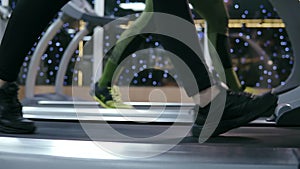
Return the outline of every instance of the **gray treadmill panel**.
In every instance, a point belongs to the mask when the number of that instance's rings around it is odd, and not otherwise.
[[[159,102],[123,102],[126,104],[134,106],[152,106],[169,107],[193,107],[196,105],[193,103],[183,103],[169,102],[165,103]],[[99,105],[99,103],[92,101],[38,101],[38,104],[43,105],[64,105],[68,106],[69,105],[80,105],[84,106],[84,105],[88,106],[93,105]]]
[[[23,107],[24,117],[34,119],[42,119],[65,120],[86,120],[107,121],[126,122],[130,121],[147,122],[151,121],[154,122],[175,122],[188,123],[193,122],[194,117],[193,112],[190,108],[174,109],[159,109],[161,108],[155,109],[156,108],[148,109],[114,109],[92,108],[83,108],[77,107],[79,108],[69,107]]]

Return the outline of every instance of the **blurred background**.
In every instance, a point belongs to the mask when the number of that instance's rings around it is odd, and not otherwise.
[[[247,86],[268,89],[284,84],[284,82],[290,73],[293,65],[293,50],[287,34],[285,30],[285,26],[273,7],[267,0],[224,0],[228,9],[230,17],[230,53],[236,71],[243,86]],[[173,85],[174,79],[178,77],[169,77],[168,70],[173,68],[169,59],[150,49],[146,52],[136,54],[132,54],[131,62],[132,66],[122,72],[119,78],[121,78],[120,83],[128,81],[135,86],[158,86]],[[61,57],[67,45],[84,24],[82,21],[75,21],[65,24],[63,29],[57,34],[53,40],[49,42],[49,46],[46,52],[42,57],[42,62],[39,68],[37,83],[39,85],[54,85],[56,74]],[[83,46],[92,39],[92,35],[88,35],[83,39],[82,43],[76,51],[69,64],[68,70],[65,76],[64,85],[67,86],[77,84],[90,84],[93,79],[75,76],[81,72],[74,67],[77,62],[93,63],[93,58],[83,60],[82,57],[76,57],[82,53],[89,54],[90,51],[88,46]],[[105,0],[105,16],[120,17],[132,14],[137,18],[143,9],[144,1],[140,0]],[[118,27],[113,31],[105,31],[104,40],[104,53],[107,53],[112,44],[109,43],[114,39],[118,39],[125,28]],[[37,42],[29,52],[25,60],[20,74],[19,83],[24,85],[31,56],[37,44]],[[151,47],[159,47],[160,43],[153,35],[144,36],[145,40],[140,48]],[[203,39],[204,33],[203,27],[204,23],[203,19],[195,13],[193,14],[200,39]],[[148,70],[145,65],[155,61],[156,66],[165,71]],[[139,59],[138,55],[147,55],[149,59]],[[17,1],[15,0],[10,2],[12,10]],[[134,76],[134,80],[127,78],[126,74],[130,74]],[[89,1],[93,6],[95,1]]]

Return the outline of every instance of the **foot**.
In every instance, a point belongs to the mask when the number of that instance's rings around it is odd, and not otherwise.
[[[7,133],[17,134],[30,133],[34,133],[34,132],[36,128],[33,122],[33,121],[23,118],[22,106],[18,99],[18,89],[19,89],[16,83],[12,83],[6,82],[0,89],[0,132]]]
[[[121,98],[120,92],[118,87],[117,86],[107,87],[100,88],[98,85],[98,83],[96,83],[94,87],[94,89],[92,89],[90,93],[97,102],[99,102],[100,105],[105,108],[114,108],[129,109],[133,108],[132,106],[128,104],[124,104]]]
[[[207,122],[206,129],[212,129],[216,128],[212,134],[211,137],[217,136],[226,132],[232,129],[245,125],[261,116],[261,115],[270,112],[268,111],[274,112],[277,105],[278,97],[270,93],[268,93],[261,95],[252,95],[247,93],[241,92],[223,91],[227,94],[225,105],[222,116],[220,121],[217,125],[213,122]],[[192,135],[198,138],[203,128],[209,112],[210,108],[210,104],[203,108],[200,108],[197,116],[196,121],[192,129]],[[220,110],[217,108],[211,108],[212,112],[210,113],[215,113]],[[214,99],[218,99],[219,95]]]

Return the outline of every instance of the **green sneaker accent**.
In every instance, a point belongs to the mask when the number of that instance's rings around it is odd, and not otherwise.
[[[97,82],[96,82],[94,90],[91,91],[91,95],[93,96],[94,100],[98,102],[102,107],[107,108],[113,108],[128,109],[132,109],[133,107],[132,105],[126,104],[123,102],[119,88],[120,87],[115,86],[109,87],[99,87]]]
[[[114,85],[114,86],[108,88],[113,99],[114,100],[111,100],[107,101],[107,103],[110,107],[114,108],[127,109],[132,109],[133,107],[133,106],[128,104],[124,104],[119,87]]]
[[[108,105],[96,96],[93,96],[94,100],[98,102],[99,103],[101,107],[108,108],[110,108],[109,105]],[[104,100],[104,99],[103,98],[103,100]]]

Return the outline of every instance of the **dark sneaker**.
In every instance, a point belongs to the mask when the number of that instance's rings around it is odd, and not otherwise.
[[[98,83],[96,83],[94,87],[90,92],[93,97],[102,107],[107,108],[114,108],[129,109],[133,108],[132,106],[128,104],[124,104],[121,98],[121,95],[118,87],[117,86],[107,87],[100,88],[98,85]]]
[[[5,83],[0,89],[0,132],[9,133],[20,133],[18,134],[27,133],[32,133],[34,132],[36,128],[33,122],[27,119],[23,118],[22,106],[18,99],[18,91],[19,89],[17,84],[15,83]]]
[[[224,110],[219,123],[217,125],[216,121],[212,120],[206,122],[206,126],[205,130],[207,131],[215,129],[212,134],[211,137],[217,136],[226,132],[232,129],[245,125],[261,116],[263,114],[270,112],[274,112],[277,105],[278,97],[270,93],[268,93],[261,95],[254,95],[242,92],[223,91],[227,94]],[[192,135],[198,138],[203,128],[204,124],[207,119],[209,110],[211,106],[210,104],[203,108],[199,108],[198,114],[194,125],[192,129]],[[221,109],[217,106],[212,108],[212,113],[216,112]],[[217,97],[214,99],[221,99]]]

